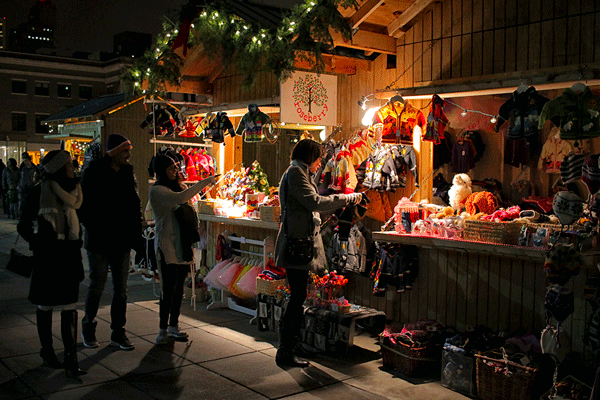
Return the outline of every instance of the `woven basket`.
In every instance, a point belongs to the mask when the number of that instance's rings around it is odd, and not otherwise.
[[[273,222],[279,222],[281,213],[281,207],[279,206],[260,206],[260,218],[262,221]]]
[[[441,354],[439,346],[424,346],[412,347],[401,342],[392,343],[388,337],[383,337],[380,344],[381,348],[384,366],[393,367],[397,369],[404,374],[410,377],[428,375],[437,372],[441,358]]]
[[[198,208],[198,212],[201,214],[205,214],[214,215],[215,213],[215,209],[217,206],[217,202],[213,201],[200,200],[198,203],[199,207]]]
[[[285,279],[269,281],[257,277],[256,284],[256,289],[257,293],[264,294],[270,296],[275,296],[278,286],[285,286]]]
[[[497,350],[493,350],[482,354],[476,354],[476,369],[477,395],[480,400],[504,400],[509,398],[512,400],[525,400],[538,399],[541,393],[546,390],[552,385],[552,374],[553,364],[549,368],[529,367],[510,361],[505,361]],[[511,373],[508,375],[503,372],[506,367]],[[499,365],[503,371],[496,372]],[[489,366],[486,362],[495,363]]]
[[[518,223],[505,222],[495,222],[476,220],[464,220],[464,228],[463,237],[465,240],[478,241],[502,244],[516,245],[518,242],[518,238],[522,224]]]

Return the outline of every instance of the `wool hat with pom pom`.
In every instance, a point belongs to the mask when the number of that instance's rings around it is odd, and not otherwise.
[[[112,157],[118,154],[123,151],[131,149],[132,145],[130,141],[125,137],[121,135],[117,134],[112,134],[108,136],[107,143],[107,154]]]

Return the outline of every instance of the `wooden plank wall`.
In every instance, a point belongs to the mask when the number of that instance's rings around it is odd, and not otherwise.
[[[227,103],[233,103],[263,99],[274,97],[278,97],[280,93],[280,84],[275,74],[257,71],[255,83],[251,88],[244,88],[241,82],[243,75],[229,72],[223,74],[216,79],[213,84],[213,103],[216,105]]]
[[[539,335],[546,325],[544,304],[547,282],[542,263],[519,259],[501,258],[497,256],[428,248],[419,248],[419,273],[412,290],[398,294],[393,286],[389,287],[384,297],[372,296],[373,280],[355,273],[348,273],[349,283],[343,290],[343,295],[351,302],[384,311],[389,319],[403,324],[424,319],[433,319],[445,325],[452,326],[463,332],[470,327],[482,324],[498,332],[509,334],[520,329]],[[597,274],[593,269],[582,269],[581,273],[570,281],[566,286],[575,293],[575,312],[562,324],[561,342],[576,351],[584,351],[583,337],[587,320],[592,310],[586,301],[583,292],[587,276]]]
[[[400,77],[394,88],[408,88],[430,83],[434,81],[481,76],[485,75],[588,64],[600,62],[600,4],[593,0],[445,0],[437,3],[398,40],[398,59],[397,72]],[[386,89],[383,85],[376,89]]]

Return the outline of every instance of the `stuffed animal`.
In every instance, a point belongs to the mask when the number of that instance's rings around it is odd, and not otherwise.
[[[483,191],[473,193],[468,196],[465,203],[466,210],[469,214],[474,215],[482,212],[486,214],[492,214],[498,208],[498,203],[496,198],[491,192]]]
[[[472,192],[472,185],[470,177],[466,174],[461,173],[454,176],[452,183],[453,184],[448,193],[451,207],[456,210],[460,210],[464,205],[467,198]]]

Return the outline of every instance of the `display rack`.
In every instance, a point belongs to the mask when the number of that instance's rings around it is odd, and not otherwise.
[[[252,250],[238,249],[233,249],[234,252],[262,257],[262,264],[263,268],[266,267],[268,260],[273,257],[274,249],[274,241],[272,237],[268,237],[263,240],[248,239],[244,237],[229,236],[227,240],[238,243],[242,246],[251,246]],[[235,303],[227,291],[222,290],[218,290],[220,293],[220,300],[214,300],[207,306],[207,310],[211,310],[221,308],[228,308],[254,317],[250,320],[251,325],[254,322],[257,315],[257,310],[241,306]],[[254,248],[261,248],[258,252]]]

